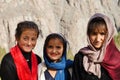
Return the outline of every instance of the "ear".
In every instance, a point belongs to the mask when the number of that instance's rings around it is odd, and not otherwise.
[[[15,36],[15,41],[19,41],[19,38]]]

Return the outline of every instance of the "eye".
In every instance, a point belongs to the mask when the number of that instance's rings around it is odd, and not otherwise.
[[[47,48],[53,48],[53,46],[49,45],[48,44]]]
[[[33,41],[34,41],[38,40],[35,38],[30,39]]]
[[[102,35],[106,35],[107,34],[103,32],[99,33]]]
[[[61,49],[61,46],[56,46],[57,49]]]
[[[26,37],[22,38],[26,41],[29,39]]]

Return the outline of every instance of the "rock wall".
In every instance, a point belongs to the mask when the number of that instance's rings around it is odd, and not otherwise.
[[[120,0],[0,0],[0,47],[5,48],[7,53],[11,47],[15,45],[15,40],[14,35],[16,27],[18,22],[25,20],[29,20],[33,21],[37,23],[41,32],[36,46],[34,50],[35,52],[41,56],[42,56],[42,51],[44,41],[46,37],[49,33],[56,32],[61,33],[65,36],[69,43],[70,48],[73,54],[74,54],[82,47],[86,45],[86,29],[87,23],[90,17],[91,16],[95,13],[103,13],[111,18],[111,19],[113,23],[116,27],[119,32],[120,29]]]

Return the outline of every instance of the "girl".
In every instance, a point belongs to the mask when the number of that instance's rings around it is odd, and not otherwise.
[[[109,18],[106,16],[102,14],[98,13],[94,14],[89,21],[87,29],[88,42],[88,46],[81,49],[80,50],[75,56],[74,60],[73,69],[73,80],[120,80],[120,53],[116,47],[114,43],[113,37],[114,37],[115,28],[112,24]]]
[[[17,43],[17,45],[16,45],[10,49],[10,52],[4,56],[4,57],[1,64],[1,76],[2,80],[37,80],[37,65],[41,62],[41,58],[35,54],[34,54],[32,50],[35,46],[37,41],[37,39],[39,35],[39,31],[38,27],[34,22],[30,21],[24,21],[19,23],[18,24],[16,30],[15,36]]]
[[[64,37],[63,37],[59,34],[55,33],[51,33],[53,34],[48,35],[45,41],[44,46],[44,53],[43,51],[44,55],[43,53],[44,61],[46,62],[39,64],[38,73],[38,79],[41,80],[69,80],[71,79],[70,74],[68,70],[68,67],[69,69],[72,65],[72,61],[68,60],[66,60],[67,48],[67,42]]]

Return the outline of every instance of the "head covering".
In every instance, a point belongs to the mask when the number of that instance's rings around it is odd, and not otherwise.
[[[49,59],[46,52],[46,48],[44,44],[44,52],[43,56],[45,61],[45,63],[47,67],[48,68],[57,70],[56,77],[55,75],[55,80],[67,80],[67,76],[66,75],[68,74],[66,70],[64,70],[68,68],[73,65],[71,64],[74,63],[70,60],[67,60],[66,58],[67,50],[66,52],[67,46],[63,47],[66,48],[62,50],[64,50],[63,53],[62,57],[61,57],[60,61],[59,61],[55,63],[50,60],[50,57]],[[63,37],[62,36],[62,35],[55,33],[53,33],[49,35],[48,36],[46,39],[47,41],[48,37],[55,35],[56,37],[56,35],[62,38],[63,40],[63,45],[67,45],[67,42],[65,38]],[[58,37],[57,36],[57,38],[58,38]],[[51,39],[51,38],[50,37],[50,39]],[[49,41],[49,40],[48,39],[48,41]],[[46,43],[45,42],[45,44],[46,44]]]
[[[88,40],[88,46],[81,49],[80,51],[84,54],[86,55],[83,58],[83,63],[85,64],[83,64],[86,71],[89,73],[89,72],[92,73],[100,78],[101,76],[100,63],[102,63],[102,66],[106,69],[113,80],[117,80],[120,79],[120,58],[117,56],[120,56],[120,53],[116,47],[113,40],[113,37],[115,33],[115,28],[112,23],[108,17],[100,13],[97,13],[93,15],[90,19],[88,23],[89,24],[91,20],[97,17],[99,17],[103,18],[106,23],[108,32],[108,35],[101,49],[100,50],[96,50],[92,45],[90,42],[88,35],[87,34]],[[116,61],[117,59],[117,63]],[[117,65],[119,66],[116,66]]]

